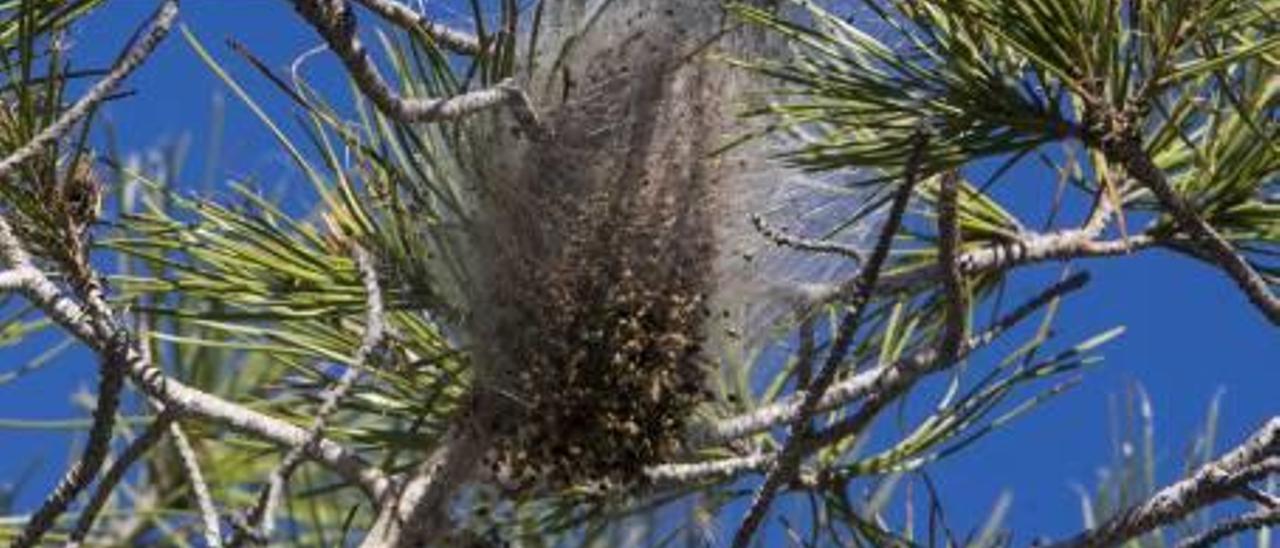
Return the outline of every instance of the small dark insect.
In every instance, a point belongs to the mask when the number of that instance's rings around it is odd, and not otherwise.
[[[87,230],[98,218],[101,212],[103,200],[103,186],[93,169],[92,160],[87,157],[80,157],[67,172],[59,190],[59,202],[68,218],[77,232]]]
[[[562,93],[561,102],[563,103],[567,102],[571,94],[575,84],[570,71],[568,67],[564,67],[561,72],[561,76],[563,88]]]

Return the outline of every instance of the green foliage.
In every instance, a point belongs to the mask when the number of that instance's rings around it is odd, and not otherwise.
[[[847,224],[871,220],[901,180],[913,140],[923,128],[932,139],[909,221],[896,237],[884,278],[932,281],[941,266],[936,221],[942,173],[1005,162],[986,184],[962,178],[957,207],[961,255],[1013,244],[1030,234],[1031,214],[997,199],[991,188],[1014,163],[1038,157],[1073,199],[1109,200],[1119,211],[1119,238],[1152,237],[1161,245],[1207,261],[1143,187],[1126,179],[1096,150],[1058,155],[1049,145],[1095,147],[1094,110],[1106,104],[1132,113],[1148,152],[1177,188],[1273,285],[1280,281],[1280,185],[1276,111],[1277,1],[964,0],[863,2],[853,20],[814,2],[798,0],[782,10],[735,2],[735,17],[787,39],[789,57],[731,61],[778,84],[763,103],[744,114],[801,139],[782,159],[809,170],[861,169],[872,198]],[[360,100],[344,109],[298,76],[280,77],[237,44],[234,49],[293,102],[299,123],[287,128],[259,105],[194,33],[184,28],[187,45],[274,135],[310,188],[279,190],[313,198],[303,206],[283,208],[252,180],[194,194],[182,180],[182,150],[169,151],[158,165],[109,154],[112,214],[94,242],[115,299],[164,371],[186,384],[305,427],[320,405],[316,397],[345,368],[360,367],[366,378],[344,400],[325,433],[390,471],[410,470],[440,447],[470,392],[475,341],[461,340],[468,319],[491,312],[467,308],[477,279],[464,235],[480,218],[475,178],[493,153],[492,115],[426,126],[392,120]],[[1013,329],[975,321],[980,313],[1005,314],[1009,269],[967,274],[965,334],[1023,338],[1007,354],[984,348],[931,370],[938,378],[914,381],[879,402],[838,406],[813,418],[821,426],[852,424],[851,431],[813,452],[779,521],[796,544],[995,546],[1011,542],[1002,522],[1008,499],[998,500],[989,520],[965,543],[954,540],[928,476],[929,466],[972,445],[1074,385],[1121,327],[1061,345],[1054,329],[1060,298],[1051,299],[1038,326]],[[481,486],[464,493],[461,526],[481,538],[532,545],[618,545],[640,537],[654,545],[711,542],[727,507],[751,498],[751,484],[731,475],[601,496],[585,486],[515,497]],[[56,117],[69,73],[51,39],[99,1],[0,3],[0,39],[7,84],[0,116],[0,151],[14,150]],[[500,28],[490,33],[479,1],[472,3],[485,53],[465,60],[445,54],[425,33],[399,30],[378,35],[380,60],[393,69],[399,92],[410,98],[445,97],[487,87],[549,57],[559,64],[565,51],[540,56],[538,22],[517,33],[514,4],[505,4]],[[812,345],[826,345],[845,305],[833,298],[774,330],[774,337],[743,356],[728,356],[711,398],[699,411],[699,428],[788,400],[812,375]],[[910,283],[876,294],[839,380],[928,351],[945,335],[945,291],[935,283]],[[60,253],[70,233],[58,214],[86,148],[85,131],[66,149],[51,149],[0,189],[4,212],[22,221],[23,235],[54,271],[76,267]],[[168,449],[149,452],[141,473],[105,512],[106,522],[183,545],[196,512],[179,464]],[[376,517],[357,489],[316,465],[303,466],[284,502],[294,545],[334,545],[367,529]],[[280,451],[264,442],[188,422],[217,501],[232,513],[251,506]],[[1149,414],[1142,414],[1141,458],[1125,452],[1094,498],[1083,498],[1087,525],[1148,495],[1155,488]],[[353,254],[357,247],[374,255],[394,340],[375,367],[357,361],[367,298]],[[777,450],[785,441],[774,428],[735,440],[689,449],[688,462],[710,462]],[[0,321],[0,346],[19,344],[48,323],[6,301]],[[927,486],[929,530],[885,519],[890,504],[919,502],[916,486]],[[0,377],[0,387],[50,363],[65,343]],[[1134,214],[1148,224],[1130,234],[1125,218]],[[1202,442],[1191,461],[1208,459],[1212,441]]]
[[[739,60],[740,65],[776,78],[785,86],[768,105],[748,113],[769,118],[776,129],[798,132],[807,142],[786,158],[810,169],[828,169],[848,165],[881,167],[890,176],[869,181],[881,185],[904,164],[911,135],[922,125],[935,133],[930,170],[940,171],[992,158],[1010,158],[1000,172],[1029,156],[1042,156],[1046,143],[1099,139],[1089,114],[1106,106],[1131,111],[1150,154],[1180,192],[1274,284],[1277,280],[1277,171],[1280,167],[1275,116],[1280,39],[1274,33],[1274,14],[1280,7],[1274,0],[1140,3],[1102,0],[1036,1],[847,2],[839,5],[861,7],[850,20],[811,1],[796,0],[805,18],[739,3],[733,7],[743,19],[766,26],[791,38],[793,57],[784,61]],[[985,193],[964,193],[959,207],[984,209],[983,223],[971,217],[962,223],[965,244],[996,241],[994,230],[1016,230],[1025,225],[1009,218]],[[1145,188],[1120,178],[1108,198],[1133,211],[1161,211]],[[1089,154],[1085,178],[1073,182],[1084,192],[1098,192],[1114,169],[1097,154]],[[1171,218],[1162,215],[1146,228],[1153,234],[1180,240]],[[1203,258],[1183,244],[1173,248]],[[983,206],[967,206],[971,196]]]

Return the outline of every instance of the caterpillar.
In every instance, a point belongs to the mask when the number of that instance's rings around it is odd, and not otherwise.
[[[559,487],[589,481],[602,486],[643,481],[643,467],[680,454],[683,435],[700,405],[711,399],[710,380],[734,357],[764,340],[772,322],[805,299],[796,287],[833,279],[853,268],[848,260],[814,256],[776,246],[752,223],[763,218],[804,232],[826,231],[857,202],[835,179],[808,175],[771,159],[776,141],[762,140],[723,152],[724,145],[751,127],[737,114],[769,84],[758,75],[731,67],[725,58],[785,54],[785,48],[762,31],[733,23],[718,3],[694,0],[565,1],[545,4],[539,41],[528,53],[532,59],[521,79],[551,138],[530,141],[515,132],[490,128],[485,137],[496,143],[473,176],[478,191],[477,220],[469,237],[470,269],[478,279],[470,291],[469,331],[477,349],[477,380],[496,439],[495,467],[502,469],[512,489]],[[834,236],[857,243],[862,236],[856,229]]]

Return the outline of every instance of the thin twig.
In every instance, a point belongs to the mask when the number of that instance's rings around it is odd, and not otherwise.
[[[925,375],[943,369],[947,364],[938,360],[937,348],[929,347],[914,353],[891,364],[860,373],[832,386],[819,404],[819,412],[831,410],[876,393],[893,391],[899,386],[911,384]],[[709,462],[666,464],[645,469],[647,477],[660,485],[667,484],[684,485],[693,482],[734,477],[743,473],[761,471],[771,466],[777,453],[730,458]],[[718,423],[711,433],[703,435],[695,447],[705,447],[774,428],[793,421],[800,413],[801,395],[794,395],[785,400],[744,415]],[[1001,318],[981,334],[970,338],[962,348],[961,357],[972,350],[988,345],[1002,334],[1052,302],[1084,287],[1090,278],[1086,272],[1080,272],[1046,289]],[[838,424],[815,434],[806,450],[810,451],[827,443],[843,439],[842,432],[849,429]]]
[[[13,546],[24,547],[35,545],[53,525],[56,519],[66,511],[76,496],[92,482],[105,463],[114,429],[116,415],[124,382],[124,375],[128,344],[127,338],[113,337],[102,342],[100,376],[97,399],[87,442],[80,459],[67,472],[29,520]],[[37,279],[35,269],[13,233],[7,220],[0,215],[0,249],[12,268],[9,273],[28,284]]]
[[[1255,503],[1265,508],[1280,509],[1280,496],[1273,495],[1254,488],[1251,486],[1244,486],[1238,490],[1239,496],[1244,499]]]
[[[759,453],[751,455],[707,461],[686,463],[673,463],[651,466],[645,469],[645,476],[658,487],[681,486],[710,481],[730,480],[744,473],[765,470],[775,462],[777,454],[772,453]]]
[[[813,367],[817,354],[817,343],[815,338],[816,320],[813,316],[801,316],[798,328],[798,348],[796,354],[796,362],[794,372],[796,389],[808,386],[812,379]]]
[[[860,399],[879,386],[897,381],[890,379],[897,376],[918,377],[949,364],[938,359],[940,353],[937,347],[926,347],[890,363],[859,373],[832,385],[817,406],[819,412],[829,411]],[[800,411],[801,395],[795,394],[767,406],[762,406],[742,415],[717,421],[710,431],[696,435],[694,447],[703,447],[720,444],[738,438],[767,431],[794,420]],[[980,334],[967,339],[956,358],[961,358],[993,341],[1005,332],[1051,302],[1084,287],[1090,278],[1087,272],[1079,272],[1051,286],[1000,319]]]
[[[789,235],[782,230],[772,227],[761,215],[753,214],[750,219],[757,231],[776,245],[813,253],[837,255],[849,258],[861,265],[866,261],[863,252],[853,247],[832,241],[808,239]]]
[[[188,438],[177,421],[169,423],[169,432],[171,436],[188,482],[191,487],[193,497],[200,515],[204,533],[205,545],[212,547],[221,547],[221,535],[218,514],[208,487],[200,468],[197,456]]]
[[[112,494],[115,488],[124,478],[130,467],[160,441],[168,430],[169,425],[178,415],[170,410],[159,414],[143,433],[126,447],[120,455],[109,467],[97,485],[87,504],[80,513],[72,530],[67,548],[79,546],[92,528],[97,516]]]
[[[1213,546],[1217,546],[1219,542],[1229,537],[1251,530],[1280,526],[1280,508],[1263,508],[1217,524],[1208,530],[1179,542],[1177,548],[1207,548]]]
[[[465,55],[477,55],[482,51],[480,39],[471,34],[430,21],[424,14],[393,0],[355,0],[365,7],[406,30],[418,29],[431,38],[439,45],[453,52]]]
[[[74,318],[95,342],[101,363],[99,389],[88,439],[80,460],[73,465],[28,521],[13,546],[22,547],[35,545],[53,525],[56,519],[66,511],[79,493],[93,481],[105,463],[113,433],[132,344],[126,332],[114,330],[114,321],[104,304],[86,312],[73,301],[60,295],[60,291],[31,263],[31,258],[13,232],[8,220],[0,214],[0,253],[9,268],[6,272],[7,287],[32,295],[40,289],[56,294],[66,308],[76,307]]]
[[[118,408],[124,378],[122,365],[119,361],[121,351],[115,351],[113,356],[104,356],[100,374],[99,391],[93,417],[93,421],[82,457],[68,471],[30,519],[20,535],[13,543],[14,547],[34,546],[52,526],[57,517],[66,511],[76,496],[92,482],[105,463],[114,429],[116,412]]]
[[[356,383],[363,368],[370,367],[376,354],[384,343],[387,330],[383,297],[379,284],[377,270],[372,258],[363,248],[356,247],[353,252],[366,293],[366,311],[364,332],[360,346],[356,350],[352,366],[346,368],[334,384],[321,394],[321,403],[310,428],[307,442],[289,450],[275,470],[270,474],[267,487],[260,494],[246,521],[251,531],[240,531],[230,544],[239,545],[246,533],[251,533],[254,541],[267,543],[273,534],[274,516],[290,477],[297,467],[304,462],[308,450],[320,440],[329,418],[337,408],[339,403]]]
[[[1272,419],[1243,443],[1221,457],[1199,468],[1192,476],[1162,489],[1145,501],[1118,514],[1101,524],[1070,539],[1054,544],[1052,548],[1088,548],[1119,545],[1127,540],[1141,536],[1161,526],[1174,522],[1195,511],[1235,495],[1240,487],[1276,473],[1280,468],[1280,415]]]
[[[22,547],[35,545],[77,496],[96,476],[105,462],[114,428],[115,417],[123,384],[130,345],[128,337],[99,332],[98,338],[101,361],[99,390],[92,425],[82,457],[66,474],[29,520],[13,546]],[[7,178],[20,166],[59,140],[109,96],[124,79],[146,61],[169,32],[178,14],[178,0],[165,0],[146,23],[146,30],[117,60],[110,72],[93,86],[76,102],[30,140],[0,161],[0,179]],[[5,219],[0,218],[0,245],[14,275],[9,280],[22,279],[24,284],[18,289],[28,293],[42,280],[53,287],[34,267]],[[101,326],[109,319],[96,309],[94,326]]]
[[[927,374],[945,368],[950,363],[938,361],[922,369],[916,370],[905,369],[893,371],[876,379],[876,384],[868,389],[868,395],[859,409],[814,436],[814,447],[821,447],[836,443],[850,437],[860,435],[883,410],[887,406],[909,391],[912,386]],[[1055,290],[1061,287],[1080,289],[1087,280],[1087,276],[1078,279],[1078,275],[1068,277],[1018,308],[999,322],[1001,328],[1007,330],[1013,326],[1004,322],[1012,318],[1025,318],[1033,312],[1060,298],[1062,294]],[[988,343],[995,339],[988,339]]]
[[[1228,274],[1249,299],[1269,320],[1273,325],[1280,325],[1280,298],[1273,294],[1268,283],[1222,235],[1201,217],[1191,203],[1173,189],[1163,171],[1158,168],[1132,128],[1122,127],[1101,139],[1101,147],[1104,154],[1111,161],[1124,166],[1128,174],[1152,192],[1163,208],[1171,214],[1178,224],[1213,260],[1224,272]]]
[[[381,74],[357,35],[356,17],[346,0],[293,0],[295,8],[302,17],[312,25],[342,62],[358,88],[385,115],[395,120],[406,123],[417,122],[426,123],[459,119],[475,113],[505,106],[509,108],[522,128],[536,139],[545,138],[544,131],[528,96],[509,79],[488,88],[469,92],[450,98],[405,98],[393,91]]]
[[[945,362],[949,363],[955,360],[964,342],[966,318],[968,310],[968,299],[957,258],[961,243],[957,209],[959,174],[952,169],[940,177],[937,209],[938,213],[937,227],[939,236],[938,253],[943,275],[943,289],[946,306],[945,322],[940,350],[941,359]]]
[[[420,465],[395,496],[388,496],[379,504],[378,518],[361,545],[362,548],[380,548],[392,546],[405,548],[422,546],[430,542],[442,543],[452,525],[450,518],[450,499],[461,485],[470,480],[480,466],[485,453],[490,447],[490,436],[481,427],[492,423],[488,413],[491,409],[478,405],[473,408],[474,415],[455,424],[430,457]]]
[[[1123,213],[1123,199],[1119,195],[1121,191],[1116,185],[1124,186],[1117,180],[1121,177],[1112,172],[1118,170],[1108,170],[1103,177],[1095,194],[1093,206],[1083,226],[1082,230],[1092,238],[1098,237],[1105,231],[1113,216],[1117,218],[1121,236],[1127,238],[1128,232]]]
[[[31,302],[43,310],[48,317],[99,354],[108,354],[112,349],[112,341],[126,340],[126,374],[150,398],[183,414],[193,414],[286,447],[305,446],[309,436],[307,430],[183,384],[156,368],[119,325],[112,321],[107,327],[120,330],[104,337],[99,327],[87,310],[70,298],[42,272],[30,265],[30,258],[4,219],[0,216],[0,254],[13,268],[0,276],[0,287],[9,287],[20,292]],[[384,473],[352,451],[328,439],[322,439],[308,450],[308,457],[322,463],[344,478],[361,487],[371,499],[379,500],[391,483]]]
[[[109,96],[122,81],[146,61],[169,32],[178,15],[178,0],[165,0],[148,22],[148,30],[120,56],[108,74],[100,80],[69,108],[62,112],[57,119],[20,148],[11,153],[0,162],[0,179],[7,178],[20,166],[63,137],[81,120]]]
[[[1027,232],[1018,235],[1015,241],[986,244],[959,254],[955,260],[962,277],[970,277],[978,274],[1005,271],[1013,268],[1051,261],[1066,261],[1084,258],[1097,258],[1125,255],[1135,251],[1158,246],[1178,249],[1182,242],[1172,238],[1158,238],[1149,234],[1141,234],[1122,240],[1097,240],[1097,235],[1086,229],[1074,228],[1043,233]],[[884,276],[877,287],[876,294],[890,294],[940,283],[944,275],[941,262],[926,266]],[[829,303],[850,292],[851,281],[836,285],[814,285],[807,289],[817,303]]]
[[[789,426],[790,435],[779,456],[766,476],[733,540],[734,548],[745,548],[750,542],[769,509],[780,488],[791,482],[803,456],[811,428],[810,421],[851,347],[867,304],[871,300],[881,270],[885,263],[918,179],[928,141],[927,134],[922,131],[915,136],[913,149],[905,169],[905,178],[893,200],[876,246],[857,277],[848,305],[850,310],[842,319],[827,360],[808,387],[804,388],[799,413]]]
[[[65,276],[76,294],[85,303],[90,323],[96,330],[103,347],[98,353],[100,382],[93,417],[93,422],[83,456],[67,474],[28,523],[23,535],[15,543],[15,547],[27,542],[36,543],[83,490],[87,488],[105,464],[114,433],[115,417],[124,387],[125,374],[131,342],[126,332],[119,328],[103,293],[103,284],[91,266],[87,246],[80,231],[74,228],[75,220],[68,216],[65,220],[68,224],[65,244],[71,257],[62,264],[66,269]],[[15,265],[20,269],[36,270],[22,251],[12,259],[22,261]],[[4,221],[5,239],[14,238]],[[21,249],[20,244],[14,243],[14,248]]]

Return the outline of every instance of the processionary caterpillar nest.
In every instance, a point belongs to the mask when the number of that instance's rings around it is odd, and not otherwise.
[[[763,239],[750,226],[749,218],[763,202],[779,200],[812,209],[813,200],[777,190],[797,173],[779,170],[758,146],[723,155],[715,152],[745,127],[737,116],[750,92],[759,90],[759,80],[708,53],[747,56],[777,51],[759,29],[730,29],[718,2],[699,0],[637,0],[602,2],[549,2],[527,86],[552,138],[531,142],[502,129],[490,132],[495,156],[475,176],[481,192],[473,268],[479,274],[471,330],[479,352],[477,384],[494,410],[498,465],[520,486],[554,487],[591,481],[625,484],[641,480],[643,467],[674,456],[696,407],[708,399],[708,376],[718,368],[720,347],[779,298],[758,277],[771,269]]]

